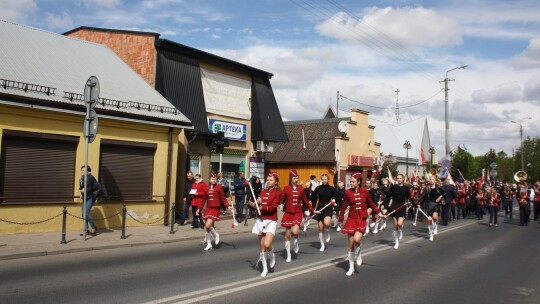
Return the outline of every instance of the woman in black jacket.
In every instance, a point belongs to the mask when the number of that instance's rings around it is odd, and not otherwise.
[[[332,206],[324,207],[330,204],[335,205],[338,199],[338,195],[336,189],[328,184],[329,177],[326,173],[321,176],[321,185],[317,186],[313,192],[310,200],[316,211],[321,211],[321,214],[318,214],[312,217],[318,221],[319,231],[319,238],[321,245],[320,252],[324,251],[325,247],[325,243],[329,243],[330,239],[330,231],[331,219],[333,212]],[[327,234],[323,239],[323,233]]]

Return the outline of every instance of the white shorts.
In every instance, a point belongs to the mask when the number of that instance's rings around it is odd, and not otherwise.
[[[257,218],[252,229],[252,233],[257,234],[255,235],[260,235],[264,233],[270,233],[274,235],[276,235],[277,223],[277,221],[271,220],[263,220],[259,218]]]

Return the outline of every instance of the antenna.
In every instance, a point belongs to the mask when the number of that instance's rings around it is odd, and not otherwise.
[[[398,89],[397,88],[394,92],[396,93],[396,106],[395,108],[396,124],[399,125],[400,118],[399,103],[399,94],[400,90]]]

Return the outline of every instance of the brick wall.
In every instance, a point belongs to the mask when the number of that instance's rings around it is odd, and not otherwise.
[[[68,36],[108,46],[111,49],[121,58],[135,71],[153,87],[155,86],[156,60],[156,53],[154,45],[155,39],[154,35],[143,34],[100,31],[85,29],[80,30],[66,34]]]

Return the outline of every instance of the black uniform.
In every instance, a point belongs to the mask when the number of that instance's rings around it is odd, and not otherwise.
[[[395,184],[390,187],[389,194],[389,199],[393,199],[392,200],[389,211],[391,212],[402,206],[405,202],[409,200],[410,196],[410,192],[408,187],[404,185],[400,186],[397,184]],[[393,218],[406,217],[406,208],[404,207],[392,214]]]
[[[315,209],[316,210],[320,210],[328,204],[333,199],[337,201],[339,198],[336,189],[330,185],[326,184],[327,185],[320,185],[316,187],[311,196],[310,200]],[[331,217],[333,212],[332,206],[328,206],[320,215],[316,215],[312,217],[318,221],[322,221],[326,216]]]

